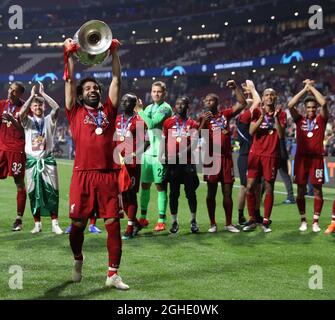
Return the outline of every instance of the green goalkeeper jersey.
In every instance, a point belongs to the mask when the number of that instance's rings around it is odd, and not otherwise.
[[[150,146],[145,152],[146,155],[157,156],[159,155],[159,150],[160,144],[162,137],[162,132],[163,122],[168,118],[172,116],[172,108],[167,102],[163,102],[159,104],[154,103],[147,106],[145,110],[138,112],[139,115],[147,125],[150,144]]]

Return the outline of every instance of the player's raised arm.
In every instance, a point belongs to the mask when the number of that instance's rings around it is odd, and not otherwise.
[[[57,102],[48,95],[45,93],[43,84],[40,82],[39,81],[40,86],[39,91],[40,95],[42,96],[52,109],[51,113],[50,113],[52,121],[54,122],[57,121],[58,116],[60,107],[59,106]]]
[[[307,85],[309,91],[313,94],[321,108],[320,109],[320,114],[323,118],[327,120],[328,118],[328,110],[326,100],[324,96],[315,88],[312,81],[309,81]]]
[[[294,121],[296,121],[298,118],[299,117],[299,113],[297,109],[296,110],[296,106],[301,98],[308,92],[308,84],[310,80],[308,79],[304,81],[305,85],[303,89],[294,96],[288,103],[288,107],[291,115]]]
[[[114,108],[117,108],[119,104],[120,100],[121,84],[121,65],[118,53],[118,48],[120,44],[119,40],[114,39],[113,40],[110,51],[112,56],[112,81],[109,88],[109,97],[111,101]]]
[[[67,38],[69,39],[66,39],[63,45],[64,45],[64,58],[65,68],[64,77],[63,77],[65,81],[65,105],[68,110],[72,109],[76,101],[76,83],[74,77],[74,60],[72,56],[71,52],[73,52],[75,48],[75,43],[74,45],[72,38]]]
[[[232,106],[233,116],[234,116],[241,112],[247,105],[246,99],[245,98],[242,92],[238,86],[236,84],[234,80],[228,80],[226,84],[226,86],[233,90],[233,91],[235,94],[237,100],[233,107]]]
[[[20,119],[23,124],[26,122],[27,118],[30,108],[31,102],[35,95],[36,90],[36,86],[34,85],[31,90],[31,94],[30,96],[24,104],[21,109],[19,113],[19,115]]]
[[[260,106],[261,102],[261,98],[260,98],[259,94],[256,89],[253,81],[251,80],[246,80],[246,87],[251,94],[253,102],[252,103],[251,108],[250,106],[250,110],[252,113],[254,109]]]
[[[275,123],[275,127],[277,131],[279,138],[281,139],[285,137],[286,119],[286,114],[285,112],[280,110],[281,109],[277,109],[274,114]]]

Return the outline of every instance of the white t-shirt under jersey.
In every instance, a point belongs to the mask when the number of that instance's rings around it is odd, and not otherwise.
[[[40,135],[34,121],[35,119],[40,125],[42,121],[42,118],[32,117],[28,116],[26,123],[22,123],[25,133],[25,153],[35,158],[42,158],[52,152],[54,143],[53,143],[56,126],[57,121],[53,122],[50,114],[44,117],[44,125],[42,135]]]

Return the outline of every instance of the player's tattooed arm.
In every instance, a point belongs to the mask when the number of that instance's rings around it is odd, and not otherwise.
[[[233,113],[233,117],[234,116],[241,112],[247,105],[246,99],[244,95],[240,89],[236,84],[234,80],[228,80],[226,84],[227,87],[233,90],[234,94],[235,92],[236,100],[237,100],[232,109]]]
[[[26,100],[19,113],[19,117],[21,121],[22,124],[25,125],[27,120],[28,112],[29,114],[31,102],[35,95],[36,91],[36,86],[34,85],[31,90],[31,94],[29,98]]]
[[[295,95],[288,103],[288,107],[291,115],[294,121],[297,121],[300,116],[300,115],[296,107],[300,99],[308,92],[309,89],[308,82],[311,80],[307,79],[302,82],[305,84],[304,88]]]
[[[325,98],[314,86],[314,81],[309,81],[306,86],[308,87],[308,91],[314,95],[314,96],[321,108],[320,109],[320,114],[323,118],[327,120],[328,118],[328,112],[327,103]]]
[[[261,102],[261,99],[258,93],[252,80],[246,80],[246,86],[247,90],[251,93],[252,99],[253,100],[252,104],[250,108],[250,110],[252,113],[254,109],[260,106]]]
[[[68,110],[72,109],[76,101],[76,83],[74,77],[74,60],[71,53],[68,57],[67,59],[68,63],[68,73],[69,77],[65,81],[65,105]],[[73,39],[69,38],[65,40],[63,45],[65,49],[66,50],[73,46]]]
[[[58,116],[60,107],[59,106],[57,102],[48,95],[46,93],[44,90],[44,87],[42,83],[40,81],[39,83],[40,86],[39,91],[40,95],[44,98],[47,103],[48,103],[52,110],[50,114],[51,116],[52,121],[54,124],[56,120],[57,121]]]
[[[114,39],[115,43],[115,47],[111,50],[112,60],[112,74],[113,76],[112,81],[109,88],[109,97],[111,101],[114,108],[117,108],[119,104],[120,100],[121,88],[121,64],[120,59],[118,53],[118,48],[120,44],[116,39]]]
[[[282,117],[281,110],[279,109],[277,109],[274,114],[275,123],[275,127],[277,131],[279,138],[281,139],[285,137],[285,125],[282,125],[282,124],[280,120],[281,115]]]

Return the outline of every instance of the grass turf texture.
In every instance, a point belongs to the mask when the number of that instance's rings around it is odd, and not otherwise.
[[[155,234],[152,230],[157,219],[156,208],[156,192],[153,187],[148,216],[150,223],[148,228],[142,230],[140,236],[123,242],[123,253],[120,274],[131,290],[125,292],[104,288],[107,266],[106,232],[100,219],[97,224],[104,232],[99,235],[85,233],[84,253],[86,258],[84,265],[84,277],[81,283],[77,284],[70,283],[73,261],[67,235],[56,236],[51,231],[51,220],[42,217],[43,232],[32,236],[33,221],[28,201],[23,222],[24,231],[14,233],[10,229],[15,218],[16,204],[15,186],[11,178],[0,182],[1,191],[0,196],[0,299],[144,299],[193,299],[197,300],[222,299],[335,299],[334,251],[335,235],[324,236],[323,232],[330,221],[332,200],[325,201],[320,221],[322,232],[315,235],[311,230],[312,212],[313,204],[312,199],[307,199],[308,231],[302,234],[298,230],[300,222],[296,206],[282,204],[285,194],[276,193],[271,227],[273,232],[265,235],[259,226],[255,232],[234,234],[222,231],[224,224],[224,215],[222,207],[222,195],[218,192],[216,214],[219,232],[215,234],[206,233],[209,227],[206,205],[206,185],[202,182],[198,190],[198,222],[201,234],[190,234],[190,216],[185,195],[181,193],[179,212],[180,229],[178,234],[172,235],[166,231]],[[58,160],[60,183],[60,225],[64,229],[69,225],[68,212],[68,196],[72,165],[72,161]],[[23,270],[23,290],[13,290],[9,288],[8,281],[13,275],[8,272],[11,265],[20,265]],[[313,274],[309,273],[309,268],[315,264],[323,268],[323,290],[310,290],[308,284]],[[237,198],[238,188],[234,188],[234,223],[237,219]],[[335,190],[325,189],[324,196],[334,200]],[[276,183],[276,191],[283,193],[284,189],[281,183]],[[122,230],[126,225],[126,219],[122,219]],[[169,216],[168,229],[171,225],[171,220]]]

